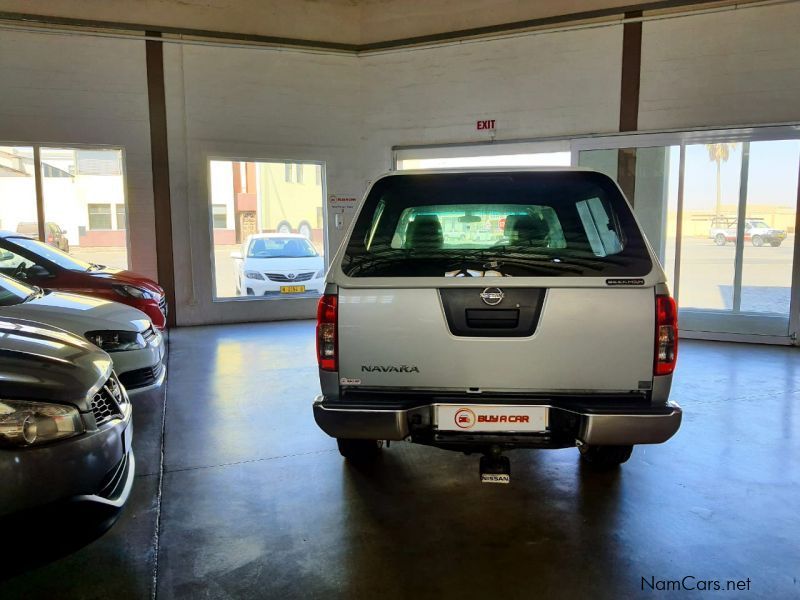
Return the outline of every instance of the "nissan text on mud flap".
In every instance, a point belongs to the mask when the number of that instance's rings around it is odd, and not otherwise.
[[[377,455],[384,441],[402,440],[482,455],[482,481],[509,481],[509,461],[501,452],[517,448],[559,448],[577,446],[585,462],[606,467],[627,461],[635,445],[666,442],[680,427],[682,410],[668,399],[677,351],[677,311],[661,267],[616,183],[601,173],[577,169],[401,172],[382,176],[370,188],[329,271],[318,311],[317,347],[322,394],[313,403],[316,424],[337,440],[340,453],[349,460],[366,460]]]

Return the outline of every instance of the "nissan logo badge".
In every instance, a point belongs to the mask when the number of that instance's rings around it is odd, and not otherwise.
[[[484,303],[490,306],[495,306],[502,302],[505,296],[504,292],[498,288],[486,288],[481,292],[480,297]]]

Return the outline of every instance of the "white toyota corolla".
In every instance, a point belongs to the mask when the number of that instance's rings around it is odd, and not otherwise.
[[[275,296],[320,295],[324,287],[324,260],[307,238],[300,234],[270,233],[250,235],[242,245],[242,251],[230,254],[235,261],[237,294],[252,296]]]
[[[127,305],[99,298],[41,289],[0,274],[0,317],[12,317],[43,323],[60,328],[86,339],[108,353],[112,359],[115,372],[128,391],[141,391],[159,386],[163,381],[165,374],[164,358],[165,350],[162,334],[155,328],[145,313]]]

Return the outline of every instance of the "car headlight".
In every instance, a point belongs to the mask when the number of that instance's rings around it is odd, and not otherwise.
[[[315,275],[314,278],[316,279],[324,277],[324,269],[320,269]]]
[[[113,288],[115,292],[124,297],[130,297],[140,299],[153,299],[154,297],[152,293],[145,289],[130,285],[114,285]]]
[[[90,342],[107,352],[116,352],[141,349],[146,347],[146,342],[142,334],[135,332],[106,330],[104,331],[94,331],[88,332],[84,335]]]
[[[41,444],[77,435],[84,432],[84,427],[78,411],[75,407],[56,404],[15,400],[0,400],[0,444],[7,447],[24,447]]]
[[[260,280],[264,281],[264,278],[262,274],[256,271],[245,271],[245,277],[249,279]]]

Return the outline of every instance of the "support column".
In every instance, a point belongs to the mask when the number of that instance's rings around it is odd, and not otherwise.
[[[169,308],[167,324],[170,328],[176,324],[175,289],[173,246],[168,146],[163,53],[163,42],[155,40],[146,40],[146,59],[148,94],[152,169],[155,227],[155,240],[157,260],[158,283],[164,288]],[[159,32],[147,32],[148,37],[162,37]]]

